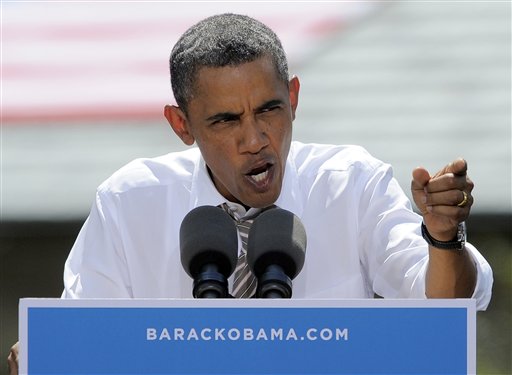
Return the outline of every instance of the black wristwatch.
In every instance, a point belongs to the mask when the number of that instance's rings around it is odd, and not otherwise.
[[[421,225],[421,230],[423,238],[425,239],[428,244],[432,246],[440,249],[453,250],[463,250],[465,246],[466,240],[466,227],[464,221],[458,225],[457,233],[453,240],[449,241],[439,241],[433,238],[428,231],[423,221]]]

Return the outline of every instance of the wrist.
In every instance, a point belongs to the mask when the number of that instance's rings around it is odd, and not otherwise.
[[[432,231],[428,230],[427,226],[425,224],[425,228],[430,236],[438,241],[446,242],[447,241],[452,241],[456,238],[458,230],[458,225],[454,228],[447,231],[441,232]]]
[[[445,239],[448,234],[440,236],[441,238],[433,236],[428,230],[424,223],[422,221],[421,228],[422,236],[426,241],[429,245],[439,249],[448,250],[463,250],[465,246],[466,238],[466,228],[464,222],[460,223],[457,228],[455,233],[450,236],[448,240]]]

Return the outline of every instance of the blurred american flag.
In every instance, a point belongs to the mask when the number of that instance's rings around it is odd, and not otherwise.
[[[317,51],[319,45],[336,32],[370,12],[376,5],[370,2],[208,2],[94,2],[68,1],[64,2],[3,2],[1,31],[2,51],[1,77],[2,81],[2,124],[31,123],[92,120],[160,119],[163,105],[173,101],[169,82],[168,57],[175,42],[186,29],[201,19],[214,14],[228,12],[247,14],[264,22],[279,35],[289,58],[291,70]]]

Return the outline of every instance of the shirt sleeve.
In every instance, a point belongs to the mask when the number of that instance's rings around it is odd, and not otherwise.
[[[64,290],[61,298],[128,298],[132,297],[127,265],[123,250],[122,242],[118,228],[115,214],[113,198],[99,190],[89,216],[83,226],[72,248],[64,267]]]
[[[411,203],[397,182],[392,176],[392,171],[390,166],[383,164],[370,173],[363,190],[361,202],[361,220],[362,252],[361,256],[363,264],[366,268],[375,293],[386,298],[426,298],[425,291],[426,272],[428,264],[428,246],[422,237],[420,226],[422,218],[412,210]],[[477,310],[485,310],[490,302],[493,279],[492,271],[488,263],[473,245],[467,243],[466,250],[474,261],[477,272],[477,281],[473,297],[476,301]]]

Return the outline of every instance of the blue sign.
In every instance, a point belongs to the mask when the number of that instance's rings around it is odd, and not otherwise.
[[[179,301],[175,300],[96,301],[74,301],[53,300],[53,305],[32,306],[36,300],[21,300],[26,312],[26,340],[21,347],[27,347],[26,374],[384,374],[466,374],[474,371],[474,335],[474,302],[459,299],[456,306],[428,306],[427,301],[395,301],[395,306],[384,300],[354,301],[270,301],[254,300],[249,302],[224,300],[212,302],[193,300]]]

